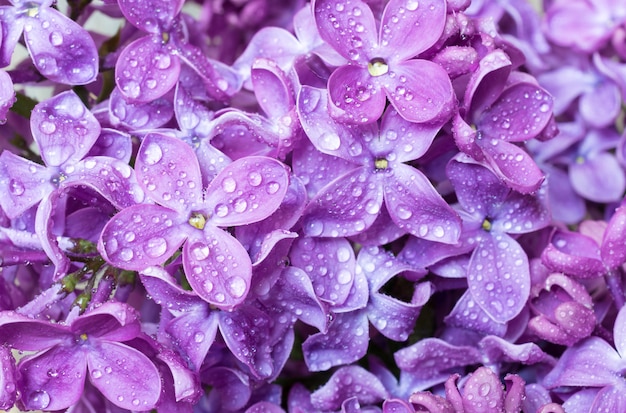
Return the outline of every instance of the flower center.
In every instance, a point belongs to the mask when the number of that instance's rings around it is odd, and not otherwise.
[[[79,336],[82,342],[87,341],[88,337],[86,333],[83,333]]]
[[[162,44],[164,45],[168,43],[169,42],[170,36],[168,32],[162,32],[161,34]]]
[[[486,231],[490,231],[492,227],[492,223],[486,218],[483,222],[482,225],[482,229]]]
[[[386,170],[388,167],[388,160],[384,158],[377,158],[374,163],[376,171],[377,170]]]
[[[370,75],[375,77],[380,76],[386,74],[389,70],[388,66],[384,59],[380,58],[374,58],[368,62],[368,71]]]
[[[189,224],[194,227],[198,229],[203,230],[205,226],[207,218],[202,213],[196,212],[192,212],[192,213],[188,221]]]

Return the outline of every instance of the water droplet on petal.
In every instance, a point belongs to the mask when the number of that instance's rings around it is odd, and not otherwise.
[[[96,369],[91,372],[91,376],[93,379],[97,379],[101,378],[103,374],[102,371]]]
[[[194,335],[194,341],[197,343],[201,343],[203,342],[205,338],[205,334],[201,332],[196,332]]]
[[[267,184],[266,190],[268,194],[272,195],[276,193],[277,193],[280,188],[280,184],[276,182],[272,181]]]
[[[163,256],[167,249],[167,242],[164,238],[160,237],[154,237],[149,240],[146,245],[146,254],[153,258],[157,258]]]
[[[50,43],[54,46],[58,46],[62,45],[64,38],[63,40],[63,36],[60,32],[54,31],[49,35],[49,37]]]
[[[445,234],[443,227],[439,226],[435,226],[433,229],[433,235],[438,238],[442,238]]]
[[[234,276],[228,280],[228,284],[229,292],[234,298],[240,298],[244,295],[246,291],[247,285],[246,281],[242,278],[238,276]]]
[[[46,134],[51,134],[55,132],[56,130],[56,125],[52,122],[47,120],[40,123],[39,127],[40,131]]]
[[[485,397],[490,393],[491,388],[490,384],[486,383],[483,383],[479,388],[479,392],[480,396]]]
[[[44,409],[48,407],[50,403],[50,397],[47,392],[43,390],[39,390],[31,394],[31,401],[30,406],[36,409]]]
[[[191,254],[192,252],[194,258],[199,261],[206,259],[209,255],[210,251],[208,246],[203,244],[198,244],[193,249],[192,247]]]
[[[319,144],[321,148],[326,150],[333,151],[338,150],[341,144],[340,139],[338,135],[334,133],[324,133],[320,138]]]
[[[23,184],[15,179],[11,179],[9,183],[9,189],[12,195],[16,196],[20,196],[21,195],[25,192],[25,188]]]
[[[234,178],[230,177],[226,177],[222,182],[222,187],[225,192],[230,193],[234,192],[236,190],[237,184]]]
[[[251,172],[248,176],[248,181],[250,185],[255,187],[259,186],[262,182],[262,176],[260,173],[256,172]]]
[[[338,272],[337,276],[337,280],[339,283],[344,285],[349,283],[352,279],[352,275],[349,270],[343,269]]]
[[[344,262],[348,261],[351,255],[349,249],[344,247],[342,247],[337,250],[337,257],[338,261],[343,263]]]
[[[127,262],[131,261],[134,255],[133,251],[131,249],[125,248],[120,252],[120,257],[123,261]]]
[[[145,149],[143,153],[143,158],[144,162],[148,165],[154,165],[158,163],[163,157],[163,153],[161,147],[155,143],[150,143]]]

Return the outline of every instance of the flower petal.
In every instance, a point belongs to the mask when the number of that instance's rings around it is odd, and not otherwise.
[[[617,268],[626,262],[626,251],[623,247],[626,241],[626,206],[620,206],[615,211],[608,223],[604,233],[600,252],[603,261],[609,268]],[[626,356],[626,352],[622,354]]]
[[[485,161],[496,175],[505,182],[507,186],[521,193],[530,193],[539,189],[545,177],[543,173],[530,155],[522,148],[512,143],[495,139],[478,140],[477,142],[485,154]]]
[[[44,166],[38,164],[20,157],[5,149],[0,155],[0,192],[4,195],[0,197],[0,207],[9,218],[17,218],[30,208],[40,202],[43,197],[54,190],[54,185],[50,182],[52,178],[52,172]]]
[[[377,45],[377,31],[374,16],[368,4],[360,0],[351,0],[339,3],[332,0],[318,0],[313,3],[314,17],[320,36],[340,54],[347,59],[353,60],[362,63],[366,62],[371,58],[371,54]]]
[[[161,394],[161,378],[158,370],[151,360],[141,352],[122,343],[103,341],[97,343],[87,354],[87,363],[90,381],[106,398],[114,404],[124,409],[133,410],[150,410],[155,406]]]
[[[285,166],[279,161],[268,157],[258,156],[250,156],[236,160],[225,167],[209,185],[206,191],[205,200],[206,210],[211,211],[210,222],[221,227],[249,224],[263,220],[276,211],[285,197],[289,184],[289,178]]]
[[[184,0],[154,0],[137,2],[132,0],[118,0],[119,7],[124,16],[134,26],[143,31],[156,34],[167,31],[171,28],[174,19],[181,10],[184,3]]]
[[[467,413],[498,413],[503,411],[504,405],[504,389],[499,379],[493,371],[487,367],[480,367],[473,373],[465,383],[463,387],[463,406]]]
[[[223,310],[230,310],[245,300],[251,285],[252,263],[244,247],[231,235],[226,231],[208,224],[200,235],[195,233],[183,246],[183,265],[187,279],[193,290],[203,299],[209,303]]]
[[[107,261],[120,268],[131,270],[140,271],[152,265],[159,265],[166,261],[180,246],[187,237],[187,233],[181,226],[186,224],[177,212],[159,205],[138,204],[121,210],[105,227],[98,244],[98,250]],[[195,230],[190,225],[189,230]]]
[[[310,201],[303,214],[302,222],[305,234],[309,236],[335,237],[355,235],[370,227],[378,215],[383,199],[383,189],[379,178],[366,167],[357,167],[331,182],[326,186]]]
[[[330,95],[331,113],[333,117],[347,123],[355,123],[359,124],[370,123],[380,118],[384,110],[386,102],[386,97],[381,88],[379,79],[372,77],[364,67],[349,65],[344,65],[336,69],[331,75],[328,80],[328,90]],[[412,79],[417,77],[413,74]]]
[[[517,316],[526,304],[530,293],[530,276],[528,260],[525,252],[514,239],[505,234],[492,234],[484,237],[474,251],[470,260],[468,271],[468,288],[476,302],[497,322],[505,323]]]
[[[66,409],[76,403],[83,393],[86,373],[86,364],[85,353],[72,345],[59,345],[34,357],[26,357],[19,362],[18,368],[21,375],[20,388],[22,395],[21,402],[27,410],[46,410],[50,411]]]
[[[131,130],[147,130],[162,127],[172,118],[173,112],[173,106],[171,100],[166,97],[159,98],[145,103],[139,102],[131,102],[123,95],[119,88],[115,87],[109,98],[109,115],[113,126],[119,126]]]
[[[178,139],[158,133],[150,133],[144,137],[137,156],[135,167],[138,182],[142,185],[147,195],[158,203],[183,215],[200,208],[202,201],[202,180],[196,154],[190,146]]]
[[[93,115],[85,106],[77,95],[72,91],[65,91],[36,105],[31,114],[30,123],[33,136],[38,145],[45,164],[54,167],[73,164],[85,157],[100,135],[100,125]]]
[[[442,35],[446,21],[446,3],[435,0],[392,0],[387,3],[383,13],[380,31],[380,43],[385,46],[384,56],[395,62],[412,58],[431,47]]]
[[[359,366],[344,366],[334,372],[325,385],[314,391],[311,395],[311,402],[315,408],[325,411],[334,411],[338,409],[343,401],[351,397],[357,397],[359,403],[367,405],[376,404],[390,396],[378,378],[370,372]]]
[[[579,195],[589,200],[600,203],[605,203],[620,201],[626,189],[626,179],[623,168],[619,164],[615,156],[607,152],[591,153],[588,156],[570,164],[569,172],[571,185]]]
[[[544,250],[542,254],[542,260],[543,264],[553,271],[562,272],[580,278],[593,278],[605,275],[606,269],[601,260],[600,250],[595,241],[588,237],[579,233],[560,230],[556,230],[551,237],[550,243]]]
[[[50,7],[39,7],[37,16],[33,18],[27,18],[24,27],[24,39],[35,66],[43,76],[55,82],[71,85],[81,85],[93,82],[98,74],[98,66],[99,60],[97,48],[90,34],[81,26],[56,10]]]
[[[163,46],[160,41],[160,37],[144,36],[132,42],[123,49],[118,58],[115,69],[116,84],[124,96],[131,102],[150,102],[159,98],[172,89],[178,80],[180,69],[180,61],[178,57],[173,55],[167,46]]]
[[[388,176],[384,186],[386,207],[392,219],[399,227],[408,231],[414,236],[442,243],[454,244],[459,240],[461,229],[461,221],[458,215],[450,207],[433,187],[429,180],[419,170],[404,164],[394,165],[393,174]]]
[[[302,345],[305,361],[310,371],[325,371],[334,366],[349,364],[358,360],[366,354],[369,340],[369,323],[363,310],[336,314],[326,333],[317,333],[309,336]]]

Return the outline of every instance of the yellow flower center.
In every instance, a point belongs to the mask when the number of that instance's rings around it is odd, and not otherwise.
[[[193,212],[190,217],[188,221],[189,224],[194,227],[198,229],[203,230],[205,226],[206,222],[206,217],[202,214],[198,212]]]
[[[388,160],[384,158],[379,158],[375,160],[375,166],[376,170],[384,170],[388,168]]]
[[[386,74],[389,70],[389,68],[387,64],[384,60],[379,58],[376,58],[371,60],[368,64],[368,71],[370,75],[375,77],[380,76]]]
[[[486,231],[490,231],[492,227],[492,226],[491,222],[487,219],[485,219],[482,224],[482,229]]]

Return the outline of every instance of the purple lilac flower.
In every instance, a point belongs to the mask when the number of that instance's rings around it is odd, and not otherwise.
[[[464,241],[475,245],[467,269],[468,290],[479,306],[495,321],[506,322],[517,316],[525,305],[529,296],[531,284],[528,257],[514,237],[518,234],[533,232],[548,225],[550,216],[542,198],[542,190],[534,195],[525,195],[511,190],[485,167],[475,163],[466,156],[460,154],[448,164],[448,174],[462,209],[461,213],[465,224],[463,236]]]
[[[64,84],[77,85],[87,84],[93,82],[98,74],[98,52],[93,39],[85,29],[52,7],[52,0],[38,0],[34,1],[12,0],[10,6],[0,6],[0,19],[3,29],[3,34],[0,46],[0,66],[4,67],[10,64],[15,48],[22,34],[34,65],[41,74],[50,80]]]
[[[451,244],[459,240],[459,220],[456,214],[441,197],[423,173],[404,163],[417,159],[425,153],[440,128],[439,124],[419,124],[406,121],[391,108],[386,111],[382,118],[380,128],[376,124],[358,125],[344,125],[336,122],[328,115],[326,94],[322,91],[304,86],[299,96],[298,109],[304,130],[315,147],[321,152],[341,159],[345,167],[339,163],[335,168],[343,168],[342,174],[323,187],[310,202],[303,215],[304,232],[311,236],[350,236],[362,232],[371,226],[380,213],[383,201],[394,224],[418,237]],[[334,158],[325,158],[334,163]]]
[[[8,312],[2,313],[0,321],[1,341],[16,349],[35,352],[31,355],[23,357],[18,364],[20,375],[19,387],[22,393],[21,405],[28,410],[35,409],[61,410],[69,407],[79,400],[86,378],[111,402],[122,408],[137,410],[150,410],[157,404],[161,391],[161,382],[159,374],[152,361],[141,352],[125,343],[137,337],[140,333],[139,315],[128,306],[121,303],[108,303],[83,315],[72,319],[63,324],[56,324]],[[140,376],[136,375],[137,370],[144,373]]]
[[[320,35],[327,43],[350,63],[334,70],[328,81],[331,107],[338,110],[339,117],[359,123],[372,122],[381,117],[388,97],[391,104],[403,118],[415,122],[438,121],[447,120],[454,107],[453,89],[449,77],[442,67],[428,60],[414,58],[434,45],[442,33],[446,20],[446,4],[440,1],[391,1],[386,5],[379,25],[377,25],[373,12],[367,3],[357,0],[337,3],[329,0],[316,0],[313,4],[315,19]]]
[[[539,137],[552,119],[552,97],[537,85],[535,79],[512,71],[512,64],[507,55],[500,50],[495,50],[482,58],[478,70],[473,73],[465,93],[463,106],[459,114],[455,117],[453,130],[455,140],[461,150],[480,162],[484,162],[503,180],[513,189],[526,193],[534,192],[539,188],[544,178],[542,173],[527,152],[515,144]]]
[[[16,155],[6,149],[0,156],[0,187],[7,196],[0,197],[0,205],[9,217],[16,218],[33,206],[37,205],[36,231],[40,236],[43,248],[57,268],[56,277],[64,275],[70,263],[57,244],[56,234],[52,235],[51,217],[56,209],[59,198],[65,190],[78,186],[91,188],[117,207],[124,207],[143,200],[143,192],[135,183],[133,171],[126,163],[113,158],[102,156],[86,156],[96,141],[100,133],[100,126],[92,114],[82,103],[74,92],[68,91],[59,94],[35,106],[30,121],[34,139],[38,146],[44,166]]]
[[[239,81],[230,68],[221,63],[207,58],[200,49],[190,43],[187,37],[184,20],[179,16],[184,0],[169,1],[155,0],[136,2],[129,0],[119,0],[120,9],[129,22],[140,30],[148,33],[125,47],[118,58],[116,65],[116,82],[122,93],[129,99],[136,102],[150,102],[164,95],[177,83],[180,72],[181,61],[191,67],[201,76],[208,93],[216,99],[223,100],[239,89]],[[155,18],[154,11],[159,10]]]
[[[549,389],[561,386],[576,387],[591,390],[591,397],[586,397],[586,409],[581,408],[577,411],[623,411],[626,407],[626,400],[625,396],[626,384],[621,373],[625,367],[623,358],[626,353],[626,309],[622,308],[617,315],[614,326],[614,346],[599,337],[590,337],[567,349],[560,358],[556,366],[544,379],[544,383]]]
[[[204,191],[198,162],[192,149],[181,140],[154,133],[145,137],[140,148],[135,165],[138,182],[157,204],[139,204],[124,209],[109,222],[103,231],[98,247],[103,257],[116,266],[131,270],[142,270],[152,265],[163,264],[184,242],[183,263],[187,279],[196,293],[209,302],[223,309],[232,308],[243,301],[249,289],[252,270],[250,258],[238,240],[220,228],[247,224],[261,220],[277,210],[287,190],[288,177],[283,165],[274,159],[262,157],[241,158],[225,167]]]

